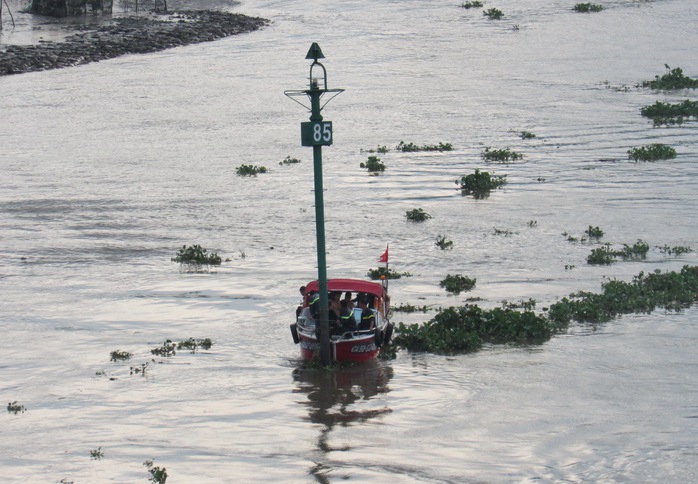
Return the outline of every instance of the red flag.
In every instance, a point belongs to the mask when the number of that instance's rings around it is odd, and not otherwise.
[[[388,261],[389,253],[389,248],[387,245],[386,250],[379,259],[378,262],[385,263],[389,262]]]

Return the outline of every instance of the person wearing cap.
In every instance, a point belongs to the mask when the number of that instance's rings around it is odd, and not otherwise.
[[[368,298],[364,296],[359,298],[358,303],[359,307],[361,310],[361,322],[359,326],[359,330],[369,330],[373,329],[375,322],[375,316],[372,310],[369,306]]]
[[[354,314],[354,310],[348,306],[346,298],[340,302],[341,306],[340,322],[341,324],[342,332],[349,332],[357,330],[357,325],[356,320]]]

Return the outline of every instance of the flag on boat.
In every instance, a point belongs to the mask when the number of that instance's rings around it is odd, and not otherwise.
[[[385,263],[389,262],[388,261],[389,253],[389,246],[386,246],[386,250],[379,259],[378,262]]]

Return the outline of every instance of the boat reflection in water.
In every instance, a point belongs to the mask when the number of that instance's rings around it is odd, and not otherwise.
[[[295,369],[293,375],[296,386],[294,393],[307,395],[307,401],[299,402],[308,406],[308,418],[310,422],[322,425],[317,445],[318,450],[323,454],[335,451],[351,450],[346,446],[334,449],[329,443],[330,433],[337,425],[345,427],[363,423],[390,413],[391,409],[384,406],[377,408],[371,400],[378,395],[390,392],[388,385],[393,376],[393,369],[381,361],[374,359],[363,363],[335,370],[313,369]],[[325,482],[325,476],[321,475],[327,466],[318,462],[311,472],[319,482]]]

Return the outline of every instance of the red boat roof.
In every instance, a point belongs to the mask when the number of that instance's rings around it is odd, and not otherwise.
[[[381,297],[384,297],[384,289],[382,284],[374,282],[354,279],[328,279],[328,291],[339,291],[346,292],[346,291],[366,293]],[[319,284],[317,280],[309,282],[306,286],[306,292],[319,290]]]

